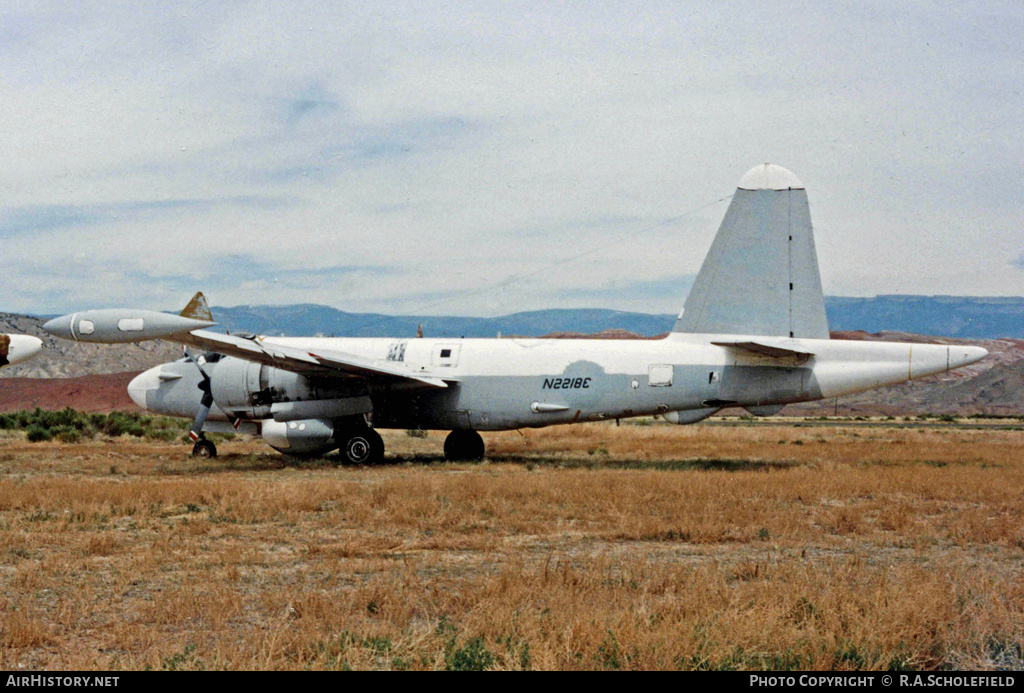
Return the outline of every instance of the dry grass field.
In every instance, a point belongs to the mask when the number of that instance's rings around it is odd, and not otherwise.
[[[1024,668],[1024,431],[1021,426],[913,427],[901,421],[865,426],[785,421],[775,424],[673,426],[596,424],[484,435],[491,458],[480,464],[447,464],[441,454],[442,436],[384,432],[392,465],[374,468],[333,467],[328,461],[291,462],[256,440],[222,441],[218,460],[193,460],[187,445],[125,437],[29,443],[20,431],[0,436],[0,669],[857,669]]]

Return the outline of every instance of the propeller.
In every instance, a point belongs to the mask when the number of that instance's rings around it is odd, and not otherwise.
[[[211,408],[214,402],[212,394],[212,382],[210,376],[202,367],[203,357],[196,358],[187,347],[182,347],[187,360],[195,364],[202,377],[197,386],[202,393],[199,408],[188,436],[194,443],[204,438],[203,429]],[[241,420],[226,412],[229,422],[238,430]]]
[[[187,358],[196,365],[202,377],[202,379],[197,386],[202,393],[200,401],[200,406],[198,410],[194,421],[189,433],[189,437],[195,442],[198,442],[203,436],[203,429],[213,403],[213,399],[211,387],[211,379],[202,367],[198,360],[192,357],[191,353],[186,350]]]

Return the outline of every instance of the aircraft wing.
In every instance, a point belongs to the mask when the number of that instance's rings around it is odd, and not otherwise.
[[[712,345],[736,348],[761,355],[776,358],[795,358],[799,361],[805,361],[815,354],[811,352],[796,349],[789,345],[773,343],[769,340],[743,340],[741,341],[712,341]]]
[[[306,375],[317,375],[341,377],[354,377],[398,382],[430,388],[446,388],[447,384],[443,379],[412,374],[402,368],[390,366],[347,353],[330,350],[319,350],[315,353],[296,348],[265,341],[263,337],[242,333],[233,335],[216,333],[208,330],[201,329],[168,338],[203,349]]]
[[[93,310],[65,315],[48,321],[43,327],[49,333],[62,338],[91,343],[117,343],[164,339],[306,375],[361,378],[386,383],[390,382],[413,388],[447,388],[447,382],[440,378],[416,374],[401,366],[327,349],[313,353],[299,348],[278,344],[248,333],[222,334],[205,329],[215,324],[204,295],[199,291],[179,315],[136,309],[113,309]]]

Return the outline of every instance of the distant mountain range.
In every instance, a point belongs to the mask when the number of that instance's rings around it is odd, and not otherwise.
[[[670,331],[675,316],[637,313],[599,309],[558,309],[522,312],[494,318],[483,318],[448,316],[392,316],[379,314],[349,313],[325,306],[301,303],[302,305],[215,307],[211,309],[217,324],[232,331],[241,330],[267,335],[359,337],[413,337],[420,326],[425,337],[494,337],[498,335],[536,336],[567,332],[589,334],[611,329],[623,330],[646,336],[661,334]]]
[[[392,316],[380,314],[350,313],[315,304],[299,305],[215,307],[211,310],[220,325],[232,331],[242,330],[269,335],[360,337],[385,336],[414,336],[419,325],[427,337],[493,337],[499,335],[539,336],[555,333],[591,334],[607,330],[623,330],[645,336],[654,336],[671,331],[676,315],[650,314],[598,309],[558,309],[523,312],[494,318],[480,318],[449,316]],[[893,331],[952,337],[995,339],[1006,337],[1024,338],[1024,297],[974,297],[885,295],[871,298],[825,297],[829,327],[834,331]]]
[[[826,308],[830,329],[839,331],[860,330],[871,333],[883,331],[898,331],[919,334],[971,338],[1024,338],[1024,297],[971,297],[937,296],[883,295],[869,298],[825,297]]]

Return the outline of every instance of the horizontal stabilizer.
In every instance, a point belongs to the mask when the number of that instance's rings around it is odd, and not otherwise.
[[[736,348],[758,354],[775,358],[781,358],[794,357],[800,360],[806,360],[815,354],[810,352],[758,341],[712,341],[712,345]]]

